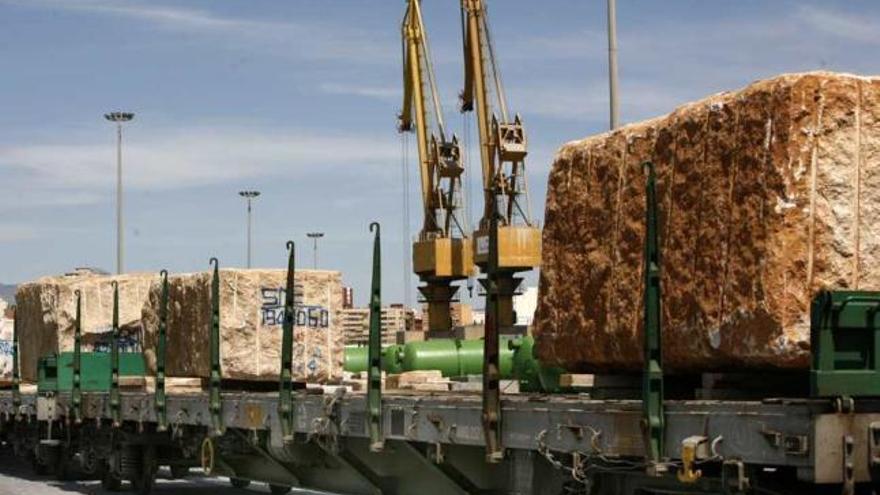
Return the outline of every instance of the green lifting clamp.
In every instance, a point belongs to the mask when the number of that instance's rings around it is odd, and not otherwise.
[[[74,422],[79,425],[82,421],[81,405],[82,403],[81,377],[81,346],[82,338],[81,315],[81,290],[75,290],[76,302],[76,309],[74,333],[73,377],[72,392],[71,396]]]
[[[383,451],[384,445],[381,387],[381,369],[382,353],[381,330],[381,267],[380,226],[379,222],[372,222],[369,228],[371,232],[375,232],[373,254],[372,279],[370,301],[370,321],[368,347],[368,381],[367,402],[369,422],[370,444],[370,450],[374,452]]]
[[[656,196],[656,177],[653,163],[647,161],[642,167],[647,170],[646,197],[646,215],[644,257],[644,363],[642,386],[643,417],[642,425],[650,473],[655,474],[660,471],[660,463],[663,453],[665,424],[663,407],[664,391],[661,336],[662,332],[661,317],[661,263],[658,236],[658,212]]]
[[[118,282],[114,280],[110,283],[113,288],[113,307],[112,324],[111,347],[111,365],[110,406],[112,422],[114,427],[121,426],[119,378],[119,303]]]
[[[166,431],[168,426],[167,419],[167,413],[165,383],[166,373],[165,374],[166,358],[167,329],[169,288],[168,290],[168,271],[163,269],[159,272],[162,280],[161,296],[158,331],[156,385],[154,403],[157,420],[157,431],[161,432]]]
[[[18,420],[20,416],[21,399],[20,386],[19,351],[19,338],[18,334],[19,324],[19,318],[17,306],[13,306],[13,388],[12,392],[13,398],[13,406],[16,420]]]
[[[284,442],[292,442],[294,438],[294,411],[292,395],[293,385],[293,338],[295,314],[295,244],[292,240],[285,243],[289,253],[282,332],[281,362],[279,400],[279,413]]]
[[[500,463],[504,457],[504,451],[502,435],[502,418],[500,383],[499,317],[499,287],[498,226],[499,214],[497,208],[497,198],[493,192],[489,230],[488,261],[486,269],[486,277],[480,280],[486,292],[485,316],[482,407],[482,419],[486,451],[486,462],[491,463]]]
[[[210,341],[211,368],[209,381],[210,411],[213,428],[212,436],[218,436],[223,434],[222,403],[221,393],[222,373],[220,355],[220,307],[219,284],[219,260],[213,256],[208,262],[213,265],[213,273],[211,285],[211,318]]]

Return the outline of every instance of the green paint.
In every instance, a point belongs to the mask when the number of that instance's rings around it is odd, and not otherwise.
[[[880,396],[880,319],[877,314],[880,307],[880,292],[854,291],[822,291],[813,300],[811,310],[811,344],[813,360],[811,372],[811,395],[817,397],[860,396]]]
[[[643,425],[648,459],[654,462],[659,462],[663,452],[665,426],[663,404],[664,393],[663,380],[661,336],[662,332],[661,317],[660,257],[657,222],[656,181],[653,163],[647,162],[644,166],[648,174],[646,185],[646,228],[644,252],[644,365],[642,385]]]
[[[72,391],[74,387],[74,370],[75,352],[63,352],[59,354],[52,354],[40,358],[38,365],[38,393],[66,391]],[[106,392],[111,389],[111,355],[107,353],[86,352],[80,354],[81,368],[80,387],[82,392]],[[142,353],[123,352],[118,354],[119,370],[119,376],[146,376],[146,371],[145,361]]]
[[[381,348],[381,251],[380,224],[374,221],[370,226],[370,231],[375,232],[374,241],[372,278],[370,302],[370,323],[368,345],[368,380],[367,403],[369,421],[370,451],[381,451],[384,446],[384,436],[382,430],[382,413],[381,380],[382,363]]]

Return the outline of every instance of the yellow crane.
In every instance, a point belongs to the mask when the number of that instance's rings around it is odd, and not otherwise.
[[[421,13],[419,0],[409,0],[402,25],[404,101],[399,120],[399,131],[404,132],[416,131],[424,219],[418,238],[413,244],[413,270],[424,284],[419,289],[428,305],[428,335],[444,335],[451,331],[452,326],[450,305],[458,288],[451,283],[471,277],[474,273],[472,247],[467,235],[469,226],[458,212],[462,210],[461,187],[461,176],[464,170],[461,161],[461,153],[457,138],[447,139],[428,44]]]
[[[498,278],[498,326],[505,327],[515,324],[513,297],[522,279],[515,276],[517,272],[527,271],[540,266],[541,256],[541,230],[532,224],[525,173],[525,158],[527,154],[527,141],[520,116],[510,117],[491,39],[485,0],[461,0],[461,13],[465,68],[465,82],[461,97],[461,112],[476,111],[484,196],[483,213],[473,237],[474,261],[485,274],[488,265],[489,233],[492,216],[497,216]]]

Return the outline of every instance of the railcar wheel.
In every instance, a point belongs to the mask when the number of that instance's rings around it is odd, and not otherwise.
[[[73,458],[69,454],[67,447],[62,447],[55,466],[55,476],[60,481],[71,481],[75,479],[74,472]]]
[[[38,456],[34,455],[31,459],[31,463],[32,469],[34,474],[40,476],[44,476],[48,474],[48,466],[40,460]]]
[[[156,455],[154,446],[146,446],[141,449],[141,462],[136,471],[130,480],[132,484],[133,491],[139,495],[149,495],[154,485],[157,470]]]
[[[121,490],[122,485],[122,481],[107,465],[102,468],[101,482],[101,486],[103,490],[111,492],[117,492]]]
[[[230,478],[230,482],[233,487],[241,489],[247,488],[251,483],[251,481],[246,479],[238,478]]]
[[[189,467],[182,465],[171,465],[170,467],[171,477],[174,479],[179,479],[187,477],[189,474]]]
[[[201,466],[206,475],[210,476],[214,473],[215,453],[214,445],[210,437],[206,437],[202,442],[200,454]]]

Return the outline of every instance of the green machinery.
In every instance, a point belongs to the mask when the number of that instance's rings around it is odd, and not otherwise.
[[[484,340],[433,339],[428,341],[409,343],[405,345],[389,345],[382,349],[382,369],[388,373],[397,373],[420,370],[439,370],[445,377],[457,377],[482,374]],[[509,337],[501,336],[499,360],[501,377],[505,379],[516,379],[520,381],[521,390],[551,392],[559,390],[558,379],[563,370],[541,365],[533,356],[534,339],[530,336],[520,337]],[[367,370],[367,346],[347,346],[345,350],[345,370],[351,372],[362,372]]]
[[[118,287],[114,281],[113,326],[111,352],[107,353],[91,352],[82,353],[81,304],[81,294],[79,290],[75,290],[76,302],[76,312],[74,334],[74,352],[53,353],[39,358],[38,365],[38,393],[66,391],[73,394],[74,413],[77,419],[81,418],[81,392],[111,391],[117,394],[117,405],[119,380],[120,376],[146,376],[145,358],[141,352],[120,352],[118,344],[119,332]]]
[[[72,391],[74,387],[74,352],[62,352],[41,357],[38,363],[38,393],[65,391]],[[111,387],[111,353],[87,352],[80,355],[81,364],[80,389],[84,392],[108,391]],[[124,352],[119,354],[119,376],[144,376],[146,372],[143,354],[138,352]]]
[[[368,355],[368,346],[346,346],[344,356],[344,367],[345,371],[357,373],[367,371]],[[381,348],[382,370],[392,374],[403,372],[402,363],[402,358],[404,351],[404,345],[391,345]]]
[[[880,309],[880,292],[854,291],[822,291],[814,298],[811,308],[811,346],[813,350],[813,363],[810,375],[811,395],[817,397],[880,396],[880,319],[878,313]]]

